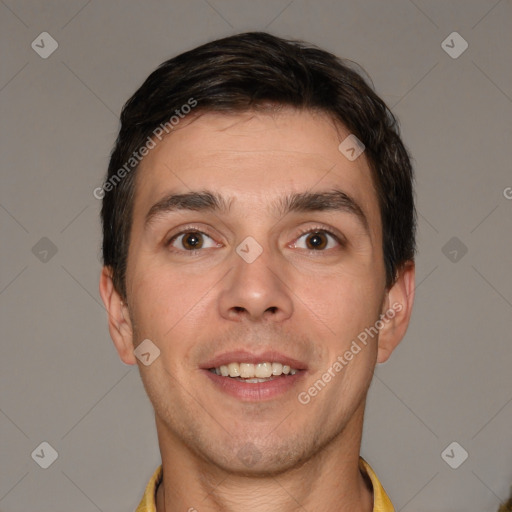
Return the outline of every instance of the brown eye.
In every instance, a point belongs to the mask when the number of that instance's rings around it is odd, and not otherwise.
[[[337,237],[325,230],[320,230],[316,231],[311,231],[300,236],[294,244],[294,247],[314,251],[321,251],[333,248],[337,245],[341,245]]]
[[[180,250],[191,251],[208,248],[216,247],[217,245],[213,239],[204,233],[197,231],[188,231],[180,233],[171,239],[168,245]]]
[[[309,249],[314,250],[323,249],[327,246],[328,242],[326,234],[321,232],[310,233],[306,238],[306,245]]]
[[[193,233],[188,233],[184,235],[182,241],[183,247],[187,249],[187,250],[191,250],[198,249],[202,247],[203,243],[202,237],[200,233],[192,232]]]

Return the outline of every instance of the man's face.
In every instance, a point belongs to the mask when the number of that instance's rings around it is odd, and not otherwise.
[[[305,405],[299,399],[350,347],[364,329],[374,324],[388,307],[382,249],[382,229],[376,194],[365,155],[351,162],[337,148],[348,132],[323,115],[284,109],[280,113],[206,114],[183,124],[147,155],[138,170],[127,272],[127,297],[134,347],[147,338],[159,348],[161,354],[149,367],[139,364],[144,385],[154,406],[160,431],[171,445],[180,446],[228,471],[280,471],[306,460],[342,433],[354,432],[355,421],[360,426],[365,397],[377,356],[377,338],[371,340]],[[259,370],[280,373],[280,365],[287,365],[299,371],[260,382],[218,375],[210,370],[223,366],[251,374],[251,363],[278,363],[259,366]],[[194,193],[207,193],[224,198],[218,209],[206,208],[212,200],[195,201],[195,209],[182,208]],[[167,209],[161,201],[169,195],[189,195],[168,202]]]

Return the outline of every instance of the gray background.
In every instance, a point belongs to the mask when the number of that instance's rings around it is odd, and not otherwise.
[[[506,0],[464,1],[418,0],[362,1],[306,0],[67,1],[0,0],[2,62],[0,82],[2,188],[0,192],[1,246],[0,304],[1,312],[0,405],[0,508],[1,512],[134,511],[151,474],[160,461],[151,407],[136,369],[119,361],[108,334],[106,316],[98,294],[100,232],[99,203],[91,193],[101,182],[116,133],[121,106],[161,61],[206,41],[245,30],[267,30],[280,36],[305,39],[360,63],[372,77],[377,90],[400,118],[405,141],[415,159],[419,221],[419,248],[415,310],[408,334],[389,362],[378,368],[369,397],[362,452],[376,471],[399,512],[440,511],[493,512],[508,495],[512,477],[512,351],[510,346],[512,322],[512,176],[510,160],[512,97],[512,4]],[[43,440],[58,452],[58,459],[45,471],[30,456]],[[48,59],[42,59],[30,45],[46,30],[60,45]],[[454,440],[468,452],[469,458],[455,470],[440,455]],[[455,30],[470,44],[458,58],[452,58],[440,44]],[[452,462],[461,459],[461,447],[449,453]],[[460,40],[446,43],[460,50]]]

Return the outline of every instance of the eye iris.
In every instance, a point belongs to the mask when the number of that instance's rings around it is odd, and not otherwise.
[[[316,232],[317,233],[313,233],[306,238],[306,243],[309,249],[323,249],[327,244],[327,239],[324,233]]]
[[[186,234],[183,238],[182,242],[184,247],[187,249],[196,249],[200,248],[203,244],[203,242],[200,234],[196,232],[193,232]]]

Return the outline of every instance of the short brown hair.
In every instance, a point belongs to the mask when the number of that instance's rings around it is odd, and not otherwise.
[[[356,70],[352,63],[304,42],[285,40],[263,32],[250,32],[216,40],[179,55],[161,64],[146,80],[124,106],[121,115],[121,126],[110,160],[106,182],[113,184],[104,194],[101,214],[103,227],[103,259],[105,265],[111,267],[115,289],[126,299],[125,281],[135,188],[136,161],[130,159],[154,134],[155,128],[167,122],[172,114],[192,98],[197,102],[195,112],[240,112],[255,109],[269,103],[324,112],[341,123],[363,143],[377,192],[383,229],[383,248],[387,287],[394,283],[398,269],[414,257],[416,218],[413,196],[413,171],[408,153],[401,140],[396,119],[384,103]],[[124,167],[123,178],[113,182]]]

